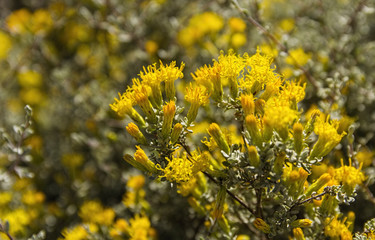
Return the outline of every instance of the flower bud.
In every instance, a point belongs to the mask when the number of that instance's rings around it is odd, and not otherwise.
[[[293,126],[293,132],[294,146],[295,150],[298,155],[301,153],[303,145],[303,127],[301,123],[295,123]]]
[[[234,99],[236,99],[238,94],[238,85],[236,77],[232,77],[230,78],[229,79],[229,85],[231,96]]]
[[[175,102],[174,101],[170,101],[170,102],[163,106],[163,113],[164,119],[163,117],[162,133],[162,137],[165,139],[167,139],[171,132],[171,131],[173,120],[176,110]]]
[[[248,147],[249,157],[249,161],[252,166],[257,167],[259,166],[260,160],[259,155],[255,146],[250,146]]]
[[[209,126],[208,131],[209,135],[214,139],[216,143],[219,147],[222,150],[227,154],[231,153],[230,152],[230,149],[228,144],[226,140],[224,135],[220,129],[220,127],[215,123],[213,123]]]
[[[262,99],[257,99],[255,102],[255,111],[257,114],[264,115],[264,107],[266,102]]]
[[[222,185],[219,191],[217,196],[213,213],[213,217],[216,219],[220,219],[221,218],[223,214],[225,201],[226,195],[226,187]]]
[[[183,127],[180,123],[176,123],[173,128],[172,130],[171,137],[171,143],[174,144],[176,143],[182,131]]]
[[[295,228],[299,228],[310,227],[312,223],[313,222],[309,219],[300,219],[293,221],[291,224],[292,227]]]
[[[136,146],[137,149],[134,155],[134,158],[131,156],[127,154],[124,156],[124,160],[128,162],[130,164],[142,171],[153,173],[155,173],[158,171],[157,170],[154,163],[150,160],[149,159],[143,150],[138,146]]]
[[[265,142],[269,142],[271,140],[273,133],[273,128],[270,123],[266,116],[264,116],[263,119],[263,127],[262,131],[263,139]]]
[[[286,159],[286,155],[285,152],[282,152],[278,154],[277,155],[275,159],[273,169],[275,173],[280,174],[283,172],[283,168],[285,159]]]
[[[255,109],[255,105],[253,97],[253,96],[251,93],[250,95],[242,94],[240,98],[242,107],[244,114],[244,116],[251,115],[249,114],[254,114]]]
[[[260,133],[258,126],[256,117],[253,115],[248,115],[245,120],[245,124],[247,129],[249,132],[253,142],[256,146],[261,147],[262,143],[262,141]]]
[[[318,178],[314,183],[310,185],[308,189],[306,190],[305,194],[306,196],[310,196],[313,192],[317,192],[318,191],[331,180],[331,175],[329,173],[325,173]]]
[[[264,220],[260,218],[256,218],[253,223],[253,224],[256,228],[264,233],[270,233],[270,227]]]
[[[135,99],[136,103],[140,106],[142,110],[145,114],[149,120],[151,122],[155,123],[156,121],[156,116],[151,103],[149,100],[147,95],[141,92],[140,92],[135,95]]]
[[[135,138],[136,141],[141,144],[146,144],[147,142],[146,138],[145,137],[139,129],[138,126],[131,122],[126,127],[127,132],[134,138]]]
[[[294,228],[293,230],[293,234],[296,240],[305,240],[304,234],[301,228],[297,227],[299,228]]]

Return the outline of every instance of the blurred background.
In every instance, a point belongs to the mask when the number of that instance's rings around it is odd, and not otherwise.
[[[345,131],[354,122],[354,149],[337,149],[328,161],[340,162],[340,158],[353,155],[369,176],[367,186],[358,192],[358,201],[349,208],[359,212],[354,230],[360,231],[365,221],[375,216],[373,207],[361,208],[375,204],[373,193],[375,125],[375,1],[363,0],[300,1],[294,0],[215,1],[127,0],[53,0],[49,1],[33,0],[0,0],[0,124],[2,136],[0,159],[0,220],[8,219],[11,233],[18,239],[25,239],[44,230],[47,239],[67,238],[74,231],[78,240],[81,223],[90,223],[90,231],[98,235],[98,239],[123,239],[119,233],[126,223],[131,228],[141,221],[149,239],[195,239],[205,228],[204,219],[190,209],[186,198],[177,193],[175,186],[154,182],[124,162],[122,158],[125,152],[134,152],[136,143],[124,129],[130,119],[119,119],[109,107],[117,93],[125,91],[132,78],[136,78],[143,67],[161,61],[168,64],[173,60],[186,63],[184,80],[177,83],[177,88],[183,89],[186,83],[192,80],[190,73],[217,58],[221,51],[232,49],[239,54],[254,54],[258,46],[263,53],[273,56],[276,70],[287,79],[295,78],[307,82],[306,98],[303,103],[304,112],[318,107],[333,118],[345,118],[347,123],[340,127]],[[32,107],[31,127],[25,119],[25,105]],[[263,26],[267,34],[255,26],[254,21]],[[91,219],[90,212],[95,214],[99,219]]]

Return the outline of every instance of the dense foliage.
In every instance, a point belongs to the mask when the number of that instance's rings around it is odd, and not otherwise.
[[[375,55],[375,6],[373,1],[360,0],[304,1],[285,0],[231,1],[189,1],[147,0],[141,1],[99,0],[9,1],[1,3],[0,54],[0,127],[0,239],[301,239],[375,239],[374,185],[375,103],[374,59]]]

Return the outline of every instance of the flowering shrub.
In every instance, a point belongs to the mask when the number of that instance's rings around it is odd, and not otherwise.
[[[282,0],[244,1],[147,0],[133,1],[112,0],[1,1],[0,6],[0,174],[0,239],[288,239],[374,239],[375,224],[373,211],[375,126],[374,121],[374,35],[375,1],[361,0],[302,1]],[[119,90],[126,90],[114,100]]]
[[[141,144],[132,156],[126,153],[124,160],[159,181],[168,181],[176,185],[179,193],[188,198],[189,203],[198,213],[206,216],[209,236],[234,238],[240,225],[247,225],[251,233],[261,238],[262,234],[272,237],[288,234],[293,235],[297,239],[311,238],[318,239],[324,235],[332,238],[351,239],[352,234],[350,229],[354,216],[350,216],[343,218],[337,204],[352,202],[356,186],[363,184],[366,178],[361,170],[362,164],[357,168],[352,166],[352,159],[348,160],[346,166],[341,159],[341,166],[329,165],[326,172],[321,171],[309,178],[311,172],[340,142],[347,133],[339,130],[340,120],[333,120],[316,109],[307,117],[299,107],[299,102],[305,98],[305,83],[285,79],[274,71],[271,57],[263,54],[259,50],[253,55],[237,55],[231,51],[227,54],[222,53],[211,65],[206,65],[196,70],[192,75],[194,82],[188,84],[184,92],[175,91],[174,82],[183,78],[183,62],[179,68],[174,61],[169,65],[152,65],[144,69],[128,88],[110,106],[118,115],[130,117],[134,122],[129,123],[125,130]],[[194,132],[194,125],[203,121],[208,123],[207,134]],[[229,125],[237,126],[232,130],[228,130]],[[227,200],[232,200],[231,204],[226,204]],[[252,223],[255,229],[250,227],[248,223]]]

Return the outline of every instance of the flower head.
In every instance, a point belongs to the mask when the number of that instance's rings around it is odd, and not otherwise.
[[[310,154],[310,159],[323,157],[329,153],[341,140],[342,138],[346,133],[344,132],[340,134],[337,131],[339,124],[339,122],[334,120],[333,121],[329,121],[329,117],[328,115],[326,121],[322,120],[321,118],[317,118],[315,123],[314,124],[314,132],[319,136],[318,140],[315,144]]]
[[[358,169],[352,166],[351,161],[351,159],[349,159],[349,165],[347,166],[343,164],[343,160],[341,158],[341,167],[337,169],[335,169],[334,175],[334,179],[343,185],[344,190],[348,195],[352,194],[356,186],[360,184],[366,179],[364,174],[360,171],[362,166]]]

